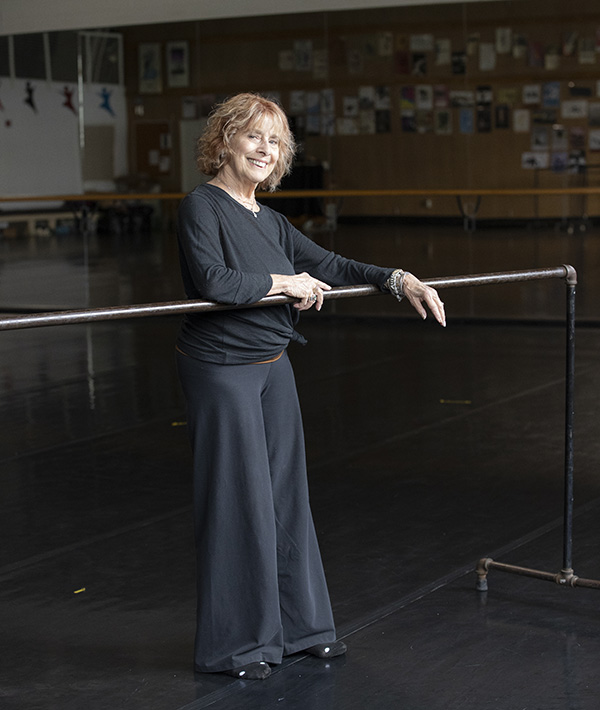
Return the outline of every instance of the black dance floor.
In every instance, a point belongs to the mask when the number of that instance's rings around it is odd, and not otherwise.
[[[292,708],[296,710],[399,709],[596,710],[600,698],[598,591],[574,589],[491,571],[488,593],[475,592],[474,565],[481,556],[558,573],[562,563],[562,512],[565,332],[560,323],[563,285],[520,286],[501,303],[472,291],[443,294],[450,315],[447,329],[411,318],[405,303],[394,318],[385,297],[372,298],[353,312],[335,305],[304,318],[300,327],[310,345],[291,348],[304,414],[313,509],[339,632],[350,646],[347,656],[327,662],[300,654],[288,659],[264,682],[193,673],[194,575],[188,449],[182,401],[175,375],[173,345],[178,319],[149,319],[0,333],[1,494],[0,499],[0,705],[1,709],[171,710]],[[22,278],[23,292],[4,286],[2,307],[55,307],[166,300],[176,295],[176,260],[160,238],[137,243],[98,242],[85,259],[74,241],[54,246],[3,244],[3,271],[60,273],[56,285]],[[576,378],[574,567],[579,576],[600,579],[600,419],[598,415],[600,329],[589,326],[577,330]],[[444,269],[448,234],[428,238],[435,248],[427,250],[414,232],[402,242],[426,276],[508,268],[510,253],[497,260],[485,241],[461,244],[475,268],[455,261]],[[532,254],[529,234],[506,238],[514,247],[514,269],[577,262],[572,241],[550,260],[523,262],[522,253]],[[586,319],[598,316],[582,281]],[[387,317],[365,317],[380,304]],[[519,308],[538,310],[524,323]]]

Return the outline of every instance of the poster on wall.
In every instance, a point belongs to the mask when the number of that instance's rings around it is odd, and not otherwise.
[[[161,68],[160,43],[141,43],[139,46],[139,52],[138,56],[139,64],[139,94],[157,94],[162,92],[162,73]]]
[[[550,157],[548,152],[525,152],[522,154],[521,165],[523,169],[547,169],[550,164]]]
[[[537,84],[524,85],[522,95],[522,100],[523,104],[528,105],[538,105],[541,101],[541,85]]]
[[[551,155],[551,168],[553,172],[563,172],[567,169],[568,165],[568,152],[553,152]]]
[[[448,109],[436,110],[434,116],[434,130],[437,135],[450,135],[452,132],[452,114]]]
[[[590,126],[600,126],[600,102],[590,102],[588,110],[589,110],[588,118]]]
[[[416,85],[416,105],[417,109],[430,110],[433,108],[433,87],[430,85]]]
[[[506,104],[499,104],[495,106],[495,125],[497,129],[508,129],[510,124],[510,107]]]
[[[452,62],[451,64],[452,74],[457,75],[462,75],[466,73],[466,68],[467,56],[465,52],[461,51],[452,52]]]
[[[563,101],[561,107],[561,117],[567,119],[579,119],[587,117],[588,111],[588,102],[584,99],[571,100]]]
[[[560,104],[560,82],[556,81],[543,83],[542,92],[542,106],[545,108],[558,108]]]
[[[515,109],[513,113],[513,128],[514,132],[521,133],[526,133],[530,131],[530,111],[527,109]]]
[[[589,133],[589,147],[590,151],[596,152],[600,151],[600,130],[591,130]]]
[[[489,42],[481,42],[479,48],[479,67],[480,71],[493,71],[496,66],[496,52],[494,44]]]
[[[542,150],[546,151],[549,149],[550,141],[549,131],[547,126],[538,126],[533,126],[531,134],[531,150]]]
[[[189,86],[189,47],[187,41],[176,41],[172,42],[168,42],[166,46],[166,56],[167,76],[168,86],[173,88]]]
[[[495,45],[497,54],[509,54],[512,48],[512,29],[509,27],[498,27],[495,31],[495,38],[496,40]]]
[[[435,43],[435,65],[438,66],[451,65],[451,39],[438,39]]]
[[[552,128],[552,150],[556,152],[566,152],[568,148],[568,133],[566,127],[561,125],[554,125]]]
[[[425,54],[421,53],[412,53],[412,69],[411,74],[417,76],[423,76],[427,74],[427,58]]]
[[[472,134],[474,131],[474,120],[473,113],[472,109],[468,108],[461,108],[459,112],[459,119],[460,133],[465,134]]]

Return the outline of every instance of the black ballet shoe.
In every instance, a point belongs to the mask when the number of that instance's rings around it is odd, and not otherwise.
[[[343,655],[347,652],[347,645],[342,641],[336,641],[329,643],[318,644],[304,650],[314,656],[321,658],[331,658]]]
[[[223,672],[233,677],[246,680],[250,679],[251,680],[258,679],[260,680],[265,679],[271,675],[271,667],[265,662],[254,662],[243,666]]]

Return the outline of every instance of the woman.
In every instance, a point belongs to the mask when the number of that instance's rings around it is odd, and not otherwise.
[[[293,330],[300,311],[323,306],[323,294],[335,285],[371,283],[408,299],[425,319],[424,302],[441,324],[445,325],[444,307],[436,292],[407,272],[354,262],[322,249],[294,228],[283,216],[255,201],[256,188],[274,190],[289,169],[296,148],[284,113],[277,104],[254,94],[239,94],[216,107],[198,144],[198,167],[213,178],[190,193],[179,206],[178,227],[183,282],[188,297],[238,305],[251,304],[270,294],[285,294],[298,300],[293,307],[288,305],[187,315],[177,342],[178,368],[187,403],[189,428],[194,458],[194,507],[197,556],[198,603],[195,666],[199,672],[224,672],[240,678],[266,678],[283,656],[303,651],[326,659],[343,654],[347,648],[337,637],[308,501],[302,424],[292,370],[285,350],[290,340],[302,340]]]

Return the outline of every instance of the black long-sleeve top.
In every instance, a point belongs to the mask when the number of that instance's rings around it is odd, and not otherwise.
[[[197,187],[181,201],[178,216],[178,237],[183,284],[188,298],[209,300],[227,304],[251,304],[263,298],[273,286],[270,274],[292,275],[304,272],[333,286],[367,283],[383,286],[393,270],[346,259],[317,245],[299,231],[282,215],[263,205],[258,213],[252,213],[215,185],[204,184]],[[230,311],[187,314],[180,330],[178,346],[184,353],[201,360],[223,364],[245,364],[270,359],[280,353],[295,336],[294,329],[299,313],[291,304]]]

